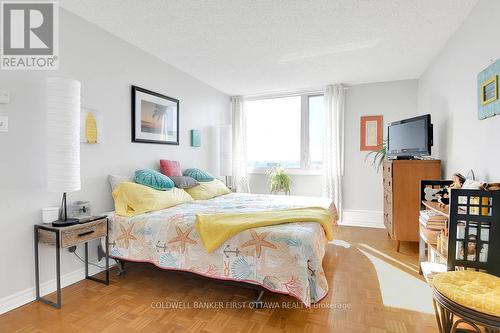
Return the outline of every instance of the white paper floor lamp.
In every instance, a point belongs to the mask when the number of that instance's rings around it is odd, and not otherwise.
[[[56,192],[63,193],[61,208],[59,215],[59,220],[53,223],[54,226],[64,226],[78,223],[78,219],[68,219],[67,214],[66,193],[81,190],[80,169],[80,94],[81,86],[80,82],[73,80],[61,78],[47,78],[47,110],[48,130],[47,155],[48,189],[51,192]]]
[[[220,175],[225,177],[226,185],[229,185],[229,180],[232,175],[232,133],[231,124],[226,126],[221,126],[220,131]]]
[[[210,155],[214,158],[212,158],[210,167],[210,171],[215,177],[219,177],[220,175],[220,131],[218,126],[213,126],[209,128],[209,134],[210,136],[208,142],[210,142]]]

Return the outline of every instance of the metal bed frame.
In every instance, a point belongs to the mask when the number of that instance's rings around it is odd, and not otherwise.
[[[262,297],[264,293],[267,289],[259,285],[243,282],[234,281],[211,278],[205,276],[190,272],[184,271],[174,271],[180,274],[192,277],[195,277],[217,282],[222,284],[253,290],[256,292],[256,296],[250,303],[250,308],[259,309],[264,306],[264,302],[262,301]],[[127,273],[125,265],[129,261],[121,259],[118,259],[111,257],[113,259],[117,262],[117,267],[118,269],[117,276],[123,276]],[[168,271],[170,269],[162,269]]]

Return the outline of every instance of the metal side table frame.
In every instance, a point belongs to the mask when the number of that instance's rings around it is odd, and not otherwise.
[[[36,295],[36,300],[42,301],[44,303],[54,307],[60,309],[62,305],[61,294],[62,296],[61,285],[61,267],[60,258],[61,242],[60,244],[61,236],[61,229],[37,224],[34,227],[34,238],[35,260],[35,273]],[[39,230],[46,230],[55,234],[56,265],[56,303],[40,295],[39,258]],[[88,242],[85,242],[85,277],[86,279],[109,285],[109,235],[108,237],[109,227],[107,222],[106,240],[105,279],[99,279],[89,275],[88,249]]]

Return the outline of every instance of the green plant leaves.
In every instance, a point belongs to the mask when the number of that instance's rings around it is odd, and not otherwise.
[[[271,193],[283,192],[288,193],[290,192],[291,180],[290,176],[286,172],[284,168],[276,166],[268,170],[267,171],[267,182],[269,186]]]
[[[386,158],[387,148],[387,140],[384,140],[380,149],[373,151],[368,152],[366,156],[365,157],[365,164],[367,160],[371,159],[371,166],[376,168],[377,173],[379,172],[381,167],[382,167],[383,163]]]

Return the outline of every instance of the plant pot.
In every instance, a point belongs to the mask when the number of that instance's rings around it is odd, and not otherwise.
[[[276,195],[290,195],[290,191],[273,191],[275,192],[271,192],[271,194]]]

